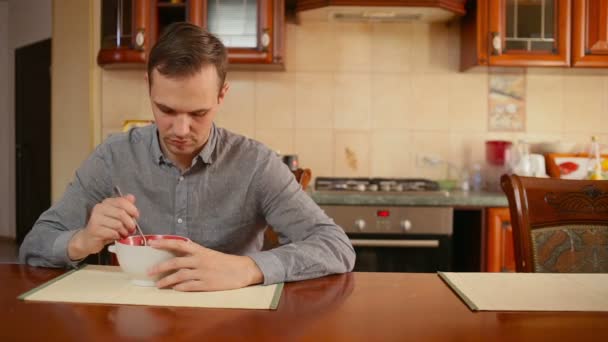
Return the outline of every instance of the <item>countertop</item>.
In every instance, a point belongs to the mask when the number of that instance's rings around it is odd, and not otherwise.
[[[502,192],[483,192],[443,191],[434,193],[406,194],[400,194],[381,192],[371,194],[367,193],[351,192],[334,192],[309,190],[308,193],[318,205],[360,205],[415,206],[438,206],[461,207],[508,207],[507,197]]]

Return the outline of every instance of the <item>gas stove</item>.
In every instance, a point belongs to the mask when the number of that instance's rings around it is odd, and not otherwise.
[[[315,191],[332,191],[367,193],[376,193],[380,192],[385,193],[426,193],[430,192],[435,193],[441,192],[438,183],[434,181],[426,179],[408,178],[345,178],[323,177],[317,177],[315,183]]]

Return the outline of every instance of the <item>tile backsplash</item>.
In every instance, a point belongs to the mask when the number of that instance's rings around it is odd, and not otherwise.
[[[459,71],[459,23],[444,24],[407,23],[399,24],[371,23],[341,23],[322,21],[305,21],[299,25],[287,25],[287,45],[286,72],[229,72],[230,91],[217,118],[218,125],[261,141],[281,153],[297,153],[303,166],[311,168],[314,176],[426,177],[436,179],[457,176],[444,165],[436,167],[423,166],[418,160],[425,155],[439,157],[459,167],[466,167],[484,160],[484,140],[495,139],[539,141],[546,140],[564,140],[585,143],[593,133],[604,143],[608,143],[608,70],[553,69],[529,68],[526,77],[526,132],[511,133],[488,132],[488,69],[481,68],[463,73]],[[102,70],[102,136],[118,131],[125,119],[148,119],[152,118],[143,71]]]

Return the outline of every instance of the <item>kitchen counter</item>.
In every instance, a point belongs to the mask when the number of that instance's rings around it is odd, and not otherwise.
[[[384,193],[380,192],[374,194],[353,192],[334,192],[309,190],[308,192],[314,201],[319,205],[376,205],[399,206],[438,206],[461,207],[508,207],[507,197],[502,192],[466,192],[460,191],[429,193],[411,194]]]

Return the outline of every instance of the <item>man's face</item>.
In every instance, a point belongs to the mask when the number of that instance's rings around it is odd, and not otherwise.
[[[228,89],[227,84],[220,88],[218,84],[219,80],[214,66],[204,66],[196,75],[178,78],[169,78],[161,74],[157,70],[153,71],[150,89],[150,97],[154,116],[159,132],[159,139],[163,150],[171,160],[180,164],[189,166],[192,160],[200,151],[208,140],[212,123]]]

